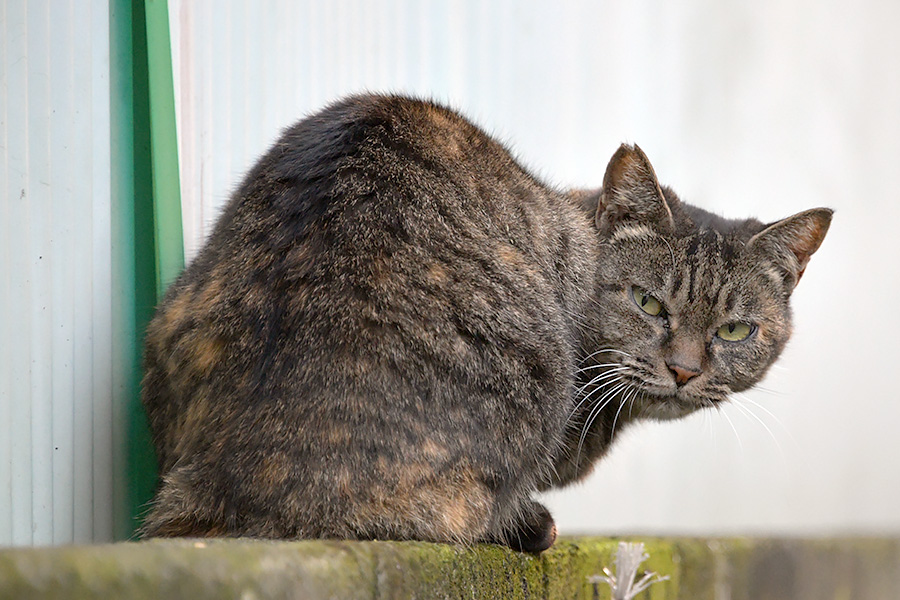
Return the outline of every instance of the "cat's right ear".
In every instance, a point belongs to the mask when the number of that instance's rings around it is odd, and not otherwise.
[[[663,233],[671,233],[674,229],[673,217],[648,158],[639,147],[622,144],[610,160],[604,177],[603,186],[595,216],[595,224],[600,232],[608,234],[621,224],[628,222],[645,225]]]
[[[772,224],[753,236],[747,243],[747,248],[752,249],[773,260],[784,273],[791,289],[795,287],[801,278],[812,255],[820,246],[829,228],[834,210],[827,208],[814,208],[794,215]]]

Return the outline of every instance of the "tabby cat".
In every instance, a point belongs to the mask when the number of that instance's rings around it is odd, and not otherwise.
[[[147,330],[143,395],[161,468],[161,484],[143,528],[144,536],[246,536],[272,538],[412,539],[461,543],[494,542],[532,553],[548,548],[557,536],[553,518],[531,495],[584,478],[622,429],[639,419],[671,419],[723,403],[730,393],[753,387],[780,354],[791,332],[789,297],[829,227],[832,210],[816,208],[768,225],[753,219],[727,220],[686,204],[658,182],[646,155],[636,146],[622,145],[610,160],[600,190],[563,192],[548,186],[520,166],[503,146],[453,111],[430,102],[395,96],[366,95],[348,98],[292,126],[253,168],[231,199],[204,247],[166,294]]]

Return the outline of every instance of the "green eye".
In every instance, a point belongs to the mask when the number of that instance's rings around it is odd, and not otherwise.
[[[751,334],[754,329],[752,325],[745,323],[730,323],[720,327],[717,331],[717,336],[725,341],[734,342],[741,341],[745,339]]]
[[[660,316],[664,311],[662,304],[655,298],[642,289],[636,286],[632,286],[632,295],[634,300],[641,309],[646,313],[652,316]]]

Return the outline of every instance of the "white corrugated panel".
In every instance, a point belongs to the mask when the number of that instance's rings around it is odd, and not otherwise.
[[[170,0],[187,251],[191,256],[232,188],[283,127],[345,94],[363,90],[404,91],[449,101],[512,145],[524,161],[555,182],[598,186],[609,157],[621,141],[639,142],[663,179],[690,201],[734,217],[754,214],[769,220],[820,204],[838,208],[834,226],[795,294],[796,334],[778,369],[759,390],[717,414],[703,413],[684,422],[648,425],[629,432],[586,484],[548,497],[563,531],[743,532],[900,532],[900,515],[894,499],[900,492],[899,393],[891,379],[899,357],[891,323],[893,301],[900,296],[900,277],[891,257],[898,255],[900,107],[900,5],[889,0],[733,3],[716,0],[610,2],[345,0],[335,2]]]
[[[8,0],[0,4],[0,545],[52,544],[112,540],[113,532],[112,340],[109,113],[109,10],[106,0],[86,2],[67,1]]]

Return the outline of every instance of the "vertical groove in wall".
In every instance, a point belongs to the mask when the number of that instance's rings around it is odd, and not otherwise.
[[[7,123],[9,119],[8,100],[8,50],[9,38],[12,33],[8,13],[8,3],[3,1],[0,5],[0,91],[0,145],[0,265],[11,266],[12,236],[10,221],[12,212],[11,207],[9,160],[9,139]],[[13,481],[12,476],[12,430],[0,437],[0,506],[7,507],[0,511],[0,540],[12,540]],[[0,427],[5,423],[9,428],[13,425],[11,373],[0,366],[0,371],[4,376],[0,377]],[[11,315],[12,276],[10,268],[0,269],[0,315]],[[12,365],[12,342],[0,343],[0,365]],[[0,340],[12,340],[12,318],[0,318]]]
[[[4,126],[7,150],[5,183],[8,218],[1,226],[5,227],[10,250],[7,255],[9,279],[8,314],[20,316],[9,321],[9,340],[16,340],[16,351],[11,353],[10,361],[0,364],[6,372],[4,379],[9,384],[10,494],[10,542],[14,544],[31,544],[32,517],[31,504],[32,479],[31,474],[31,395],[29,387],[31,358],[30,313],[31,298],[29,249],[28,184],[28,164],[27,160],[28,136],[26,128],[28,107],[26,1],[5,3],[7,32],[4,37],[6,52],[3,70],[7,77],[6,98],[7,111]]]
[[[116,426],[113,405],[122,400],[113,387],[115,365],[113,361],[114,320],[114,304],[123,300],[113,293],[112,282],[113,262],[112,253],[118,249],[112,244],[111,153],[111,97],[110,11],[109,0],[92,0],[90,30],[96,33],[91,37],[92,155],[99,157],[91,165],[93,175],[90,190],[94,203],[91,219],[91,271],[88,276],[91,283],[90,361],[91,369],[89,397],[84,406],[90,409],[91,431],[91,451],[89,468],[76,465],[77,470],[91,468],[92,502],[76,514],[76,519],[91,520],[93,540],[114,540],[115,498],[116,483],[121,487],[123,473],[115,470],[113,455],[121,453],[112,434]],[[76,529],[76,541],[85,533]]]
[[[29,107],[27,123],[28,147],[27,163],[28,175],[26,182],[29,196],[29,224],[32,230],[27,257],[31,264],[30,270],[32,294],[30,327],[31,357],[29,389],[33,407],[29,425],[31,432],[32,506],[32,537],[35,544],[49,544],[52,540],[53,483],[52,478],[52,331],[52,288],[50,271],[54,258],[52,251],[51,210],[52,206],[49,146],[50,139],[49,120],[49,7],[47,1],[28,2],[27,26],[28,30],[26,50],[28,58],[27,86]]]
[[[71,281],[71,272],[79,267],[76,263],[80,248],[71,243],[70,235],[75,216],[70,196],[73,192],[70,167],[77,157],[67,157],[74,122],[66,122],[74,112],[71,55],[48,57],[48,101],[46,121],[49,126],[49,174],[55,184],[48,189],[50,209],[47,213],[51,250],[43,261],[49,264],[51,290],[49,307],[51,328],[50,333],[50,405],[49,409],[50,437],[49,444],[52,517],[49,542],[58,543],[73,536],[72,510],[74,506],[72,468],[74,447],[72,433],[74,411],[72,343],[75,299]],[[74,50],[70,30],[71,19],[70,2],[60,2],[54,8],[54,12],[63,18],[50,18],[49,6],[47,12],[48,38],[63,47]],[[57,252],[65,248],[69,253]],[[36,422],[38,428],[44,424]]]

